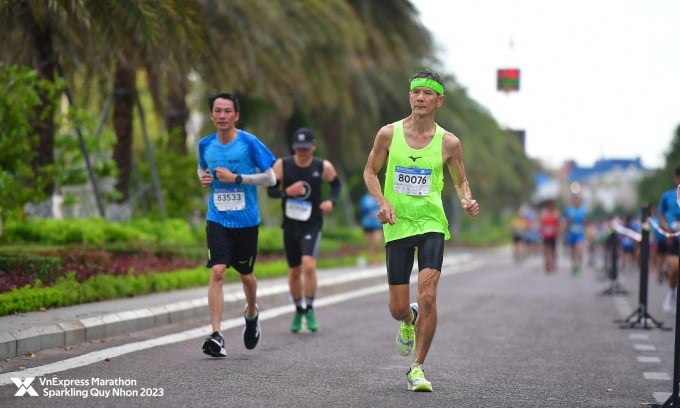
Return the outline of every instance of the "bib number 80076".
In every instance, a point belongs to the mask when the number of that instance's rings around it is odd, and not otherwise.
[[[429,194],[432,171],[431,169],[411,168],[396,166],[395,170],[394,187],[394,191],[400,193],[418,196],[425,196]]]
[[[399,174],[398,177],[398,181],[402,183],[415,184],[427,184],[428,178],[425,176],[415,175]]]

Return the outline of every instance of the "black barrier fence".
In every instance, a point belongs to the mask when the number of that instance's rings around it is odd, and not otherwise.
[[[676,296],[676,310],[675,327],[674,354],[673,377],[673,383],[671,395],[662,405],[656,404],[650,405],[654,408],[680,408],[680,360],[678,353],[680,350],[680,331],[676,328],[680,327],[680,313],[676,313],[680,308],[680,296]],[[680,250],[677,256],[680,262]]]
[[[637,309],[624,320],[615,320],[615,322],[621,323],[620,328],[635,328],[670,330],[672,328],[664,327],[662,322],[656,320],[649,314],[647,309],[649,268],[649,253],[650,249],[649,240],[651,227],[660,228],[650,222],[650,205],[642,207],[642,230],[639,238],[640,244],[640,257],[639,304]],[[654,408],[680,408],[680,359],[678,355],[680,348],[680,330],[676,330],[680,325],[680,313],[676,313],[680,308],[680,296],[676,296],[675,333],[674,349],[673,382],[671,396],[662,404],[650,404]],[[609,269],[612,282],[611,286],[602,293],[609,294],[620,294],[626,292],[618,285],[618,234],[632,232],[613,228],[607,239],[606,263]],[[678,190],[678,202],[680,205],[680,184]],[[680,263],[680,250],[677,255]],[[679,239],[676,233],[675,239]]]
[[[680,348],[680,330],[677,328],[680,327],[680,313],[677,312],[680,310],[680,296],[676,296],[675,315],[675,325],[674,354],[673,377],[673,383],[671,395],[662,405],[654,404],[651,407],[658,408],[680,408],[680,359],[678,355]],[[680,186],[679,184],[677,189],[678,193],[678,203],[680,206]],[[680,250],[678,253],[678,260],[680,263]],[[680,239],[676,234],[674,239]]]
[[[610,280],[610,286],[601,293],[604,295],[624,295],[628,293],[628,291],[622,287],[618,279],[618,246],[619,248],[618,234],[613,228],[609,233],[605,242],[605,269]]]
[[[648,312],[647,302],[648,296],[649,260],[650,244],[649,246],[650,228],[649,223],[650,209],[649,205],[642,208],[642,223],[643,227],[641,232],[639,265],[640,269],[639,280],[639,287],[638,308],[629,316],[625,319],[614,322],[623,323],[620,328],[634,328],[638,327],[646,329],[655,328],[671,330],[662,326],[663,322],[658,321],[651,316]]]

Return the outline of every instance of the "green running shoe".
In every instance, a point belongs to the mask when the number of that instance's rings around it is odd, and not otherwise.
[[[411,354],[415,345],[415,325],[418,313],[418,307],[417,303],[410,304],[413,315],[413,320],[411,324],[408,324],[402,321],[396,335],[396,344],[398,352],[401,356],[407,356]]]
[[[319,329],[313,310],[307,310],[305,314],[305,318],[307,323],[307,327],[311,332],[315,332]]]
[[[417,366],[412,366],[407,374],[408,389],[415,392],[433,392],[432,384],[426,379],[421,365]]]
[[[290,327],[291,332],[296,333],[300,331],[302,327],[302,324],[303,312],[296,311],[294,315],[293,320]]]

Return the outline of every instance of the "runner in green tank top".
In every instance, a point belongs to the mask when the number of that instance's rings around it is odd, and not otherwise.
[[[422,148],[413,148],[407,144],[402,121],[393,123],[393,132],[385,174],[385,182],[384,195],[386,200],[392,204],[395,214],[399,214],[399,222],[384,224],[384,234],[386,243],[392,241],[429,232],[441,232],[448,240],[450,236],[447,219],[444,212],[441,195],[444,182],[442,159],[442,143],[444,131],[441,127],[437,126],[430,143]]]
[[[407,374],[408,388],[414,391],[432,391],[432,384],[425,378],[422,366],[431,345],[437,322],[436,299],[437,286],[443,262],[444,241],[450,237],[447,219],[443,209],[441,196],[444,184],[443,170],[445,165],[454,181],[455,189],[463,209],[472,216],[479,215],[479,205],[472,197],[464,166],[461,141],[453,134],[438,126],[435,121],[435,112],[445,101],[443,80],[437,73],[427,70],[417,72],[411,79],[409,97],[412,113],[404,119],[384,126],[378,131],[364,171],[364,178],[368,191],[381,206],[377,216],[384,225],[390,313],[400,324],[396,337],[397,349],[402,356],[409,356],[415,347],[414,360]],[[418,253],[418,287],[416,303],[410,303],[409,284],[416,248]],[[386,162],[384,192],[378,177]]]

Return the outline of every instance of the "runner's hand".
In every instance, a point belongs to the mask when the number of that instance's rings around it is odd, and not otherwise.
[[[461,199],[461,204],[463,208],[466,212],[472,216],[475,216],[479,214],[480,210],[480,209],[479,205],[477,201],[473,199]]]
[[[386,201],[381,206],[381,207],[377,214],[379,221],[383,224],[389,223],[390,225],[394,225],[396,221],[396,218],[393,207]]]

